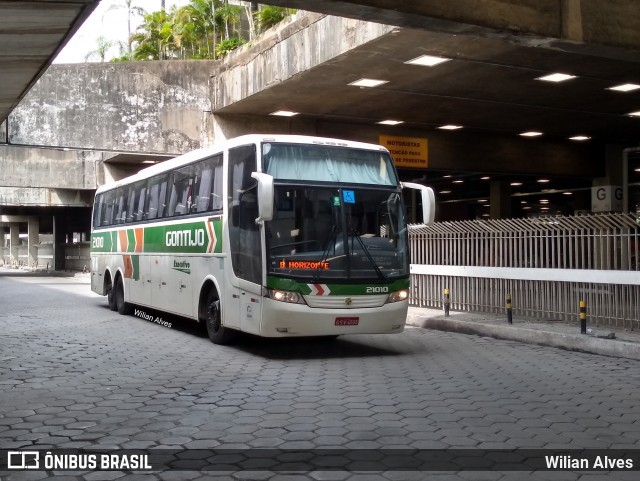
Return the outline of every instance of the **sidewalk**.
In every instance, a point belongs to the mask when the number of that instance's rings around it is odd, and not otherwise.
[[[483,336],[560,348],[603,355],[640,360],[640,331],[604,326],[596,327],[587,323],[587,328],[591,332],[585,335],[580,333],[580,321],[576,318],[575,322],[531,320],[519,318],[514,315],[512,325],[508,324],[506,314],[500,316],[495,314],[451,311],[449,317],[445,317],[442,310],[426,308],[410,307],[407,318],[407,325],[430,329]]]
[[[0,276],[27,276],[60,277],[71,277],[90,276],[88,272],[84,273],[80,271],[56,271],[52,269],[47,269],[43,267],[34,268],[25,266],[10,266],[6,265],[4,266],[0,266]]]

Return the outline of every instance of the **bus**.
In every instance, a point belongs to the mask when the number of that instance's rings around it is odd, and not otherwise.
[[[192,319],[204,325],[212,343],[226,344],[240,331],[266,337],[327,336],[360,333],[398,333],[404,331],[410,287],[408,229],[402,189],[415,189],[420,196],[424,223],[434,220],[434,191],[422,185],[400,182],[388,150],[378,145],[319,137],[253,134],[231,139],[215,147],[200,149],[144,169],[134,175],[97,189],[92,214],[91,251],[91,290],[106,297],[110,310],[130,315],[134,308],[147,308]]]

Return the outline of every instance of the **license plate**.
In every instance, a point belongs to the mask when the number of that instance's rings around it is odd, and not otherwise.
[[[359,324],[359,317],[337,317],[335,320],[335,325],[338,326],[354,326]]]

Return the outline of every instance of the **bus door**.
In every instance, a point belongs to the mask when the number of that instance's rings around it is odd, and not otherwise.
[[[233,271],[230,276],[231,291],[227,297],[227,314],[225,321],[232,327],[239,327],[244,331],[259,334],[261,317],[262,266],[260,226],[254,221],[258,216],[257,191],[257,181],[250,176],[256,169],[256,145],[248,145],[229,150],[229,165],[228,176],[229,188],[228,209],[229,215],[228,224],[230,256]]]

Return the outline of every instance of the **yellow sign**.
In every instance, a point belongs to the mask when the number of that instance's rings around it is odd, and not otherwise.
[[[379,144],[386,147],[390,152],[396,167],[401,168],[428,168],[428,139],[424,138],[398,137],[394,136],[379,135]]]

